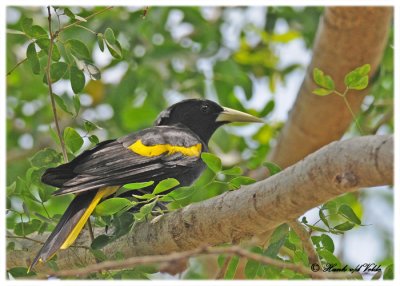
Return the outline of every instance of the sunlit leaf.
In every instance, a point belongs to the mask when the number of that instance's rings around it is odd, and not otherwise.
[[[170,178],[163,180],[157,184],[157,185],[154,189],[153,193],[154,195],[159,194],[166,191],[171,189],[179,185],[180,184],[179,181],[173,178]]]
[[[327,90],[331,90],[332,92],[335,88],[335,85],[333,80],[332,79],[329,75],[325,75],[323,71],[317,68],[314,68],[313,73],[313,78],[316,84],[326,89]]]
[[[55,100],[55,101],[60,108],[65,112],[71,115],[72,115],[74,114],[70,111],[65,103],[63,98],[55,94],[53,94],[53,96]]]
[[[116,197],[118,198],[110,198],[105,200],[98,205],[96,207],[94,213],[98,216],[106,216],[115,214],[120,211],[132,205],[131,201],[125,198],[120,198]]]
[[[71,127],[66,127],[64,130],[64,139],[66,147],[73,153],[77,152],[81,147],[83,144],[83,139],[75,129]]]
[[[338,213],[342,214],[344,216],[350,221],[356,224],[360,225],[361,223],[361,221],[357,216],[353,210],[350,206],[346,204],[342,204],[339,208]]]
[[[201,157],[204,162],[212,171],[216,173],[220,171],[222,167],[222,164],[220,159],[216,156],[214,154],[203,152],[201,155]]]

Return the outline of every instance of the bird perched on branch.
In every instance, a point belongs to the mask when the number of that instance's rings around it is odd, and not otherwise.
[[[43,183],[59,188],[53,195],[76,194],[74,198],[50,235],[31,264],[30,269],[39,261],[43,262],[48,260],[60,249],[67,249],[76,239],[98,203],[114,194],[122,185],[135,182],[153,181],[157,183],[168,178],[175,178],[180,182],[180,186],[191,185],[206,167],[200,156],[202,152],[206,152],[209,139],[217,128],[224,124],[232,122],[263,122],[262,120],[246,113],[220,106],[214,102],[207,100],[190,99],[182,101],[171,106],[160,114],[152,127],[112,140],[101,142],[92,149],[84,152],[68,163],[46,170],[42,177]]]

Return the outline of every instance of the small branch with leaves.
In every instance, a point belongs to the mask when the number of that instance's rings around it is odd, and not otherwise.
[[[317,68],[314,68],[313,73],[313,77],[315,82],[319,87],[313,90],[313,93],[320,96],[326,96],[331,94],[335,94],[343,98],[344,102],[352,117],[361,135],[364,133],[358,123],[356,116],[353,111],[350,105],[346,96],[350,90],[363,90],[368,87],[369,79],[368,75],[372,67],[368,64],[364,64],[366,65],[361,66],[348,73],[345,77],[344,81],[346,88],[344,92],[340,92],[335,89],[335,83],[330,75],[325,75],[323,71]]]

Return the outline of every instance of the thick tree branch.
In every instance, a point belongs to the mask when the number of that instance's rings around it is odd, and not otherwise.
[[[269,155],[268,160],[276,163],[283,168],[291,165],[318,149],[335,140],[339,140],[353,121],[352,114],[341,97],[334,95],[322,97],[311,94],[316,87],[313,81],[312,71],[316,67],[331,75],[336,84],[336,90],[345,91],[344,78],[347,73],[357,67],[367,63],[371,65],[371,78],[375,75],[379,66],[386,45],[391,23],[393,9],[389,7],[327,7],[323,16],[315,40],[313,51],[313,57],[296,100],[285,125]],[[361,91],[350,91],[347,96],[349,105],[354,113],[358,112],[365,96],[369,93],[369,89]]]
[[[204,244],[213,245],[235,241],[265,232],[274,228],[282,223],[295,219],[308,210],[342,194],[354,191],[360,188],[384,185],[389,185],[393,183],[393,136],[365,136],[344,141],[331,143],[294,165],[267,179],[232,192],[228,192],[208,200],[190,205],[184,208],[157,218],[147,223],[138,224],[130,234],[106,246],[103,250],[107,256],[111,259],[117,251],[123,253],[126,257],[161,254],[194,249]],[[93,256],[85,250],[75,250],[75,254],[71,256],[71,250],[61,251],[58,255],[57,263],[60,269],[72,268],[77,262],[89,264],[94,262]],[[26,241],[21,250],[9,251],[7,257],[7,267],[23,266],[38,250],[39,245]],[[41,264],[36,268],[39,272],[48,269],[46,265]]]

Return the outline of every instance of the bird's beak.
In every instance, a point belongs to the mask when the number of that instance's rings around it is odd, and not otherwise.
[[[223,110],[219,115],[216,120],[218,122],[256,122],[263,123],[265,122],[261,119],[249,114],[236,110],[225,107],[223,107]]]

